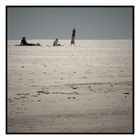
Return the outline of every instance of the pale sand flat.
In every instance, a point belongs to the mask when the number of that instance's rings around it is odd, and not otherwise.
[[[132,99],[133,95],[132,86],[132,42],[129,40],[118,40],[86,41],[88,40],[77,41],[77,47],[70,47],[69,42],[65,40],[61,42],[65,46],[57,47],[50,47],[51,43],[51,40],[43,40],[40,42],[36,40],[33,42],[38,42],[43,45],[39,47],[32,46],[24,47],[13,46],[18,42],[14,41],[8,41],[8,97],[7,101],[8,105],[8,132],[24,132],[28,133],[33,132],[49,132],[53,133],[58,132],[81,133],[79,132],[102,133],[110,132],[119,133],[132,133]]]

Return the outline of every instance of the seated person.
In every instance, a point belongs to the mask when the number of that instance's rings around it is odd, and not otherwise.
[[[23,37],[21,41],[20,46],[42,46],[38,43],[35,44],[31,43],[27,43],[26,38],[27,37]]]
[[[53,42],[53,46],[61,46],[61,44],[58,44],[58,39],[56,38],[57,39]]]
[[[20,45],[27,45],[28,44],[25,37],[23,37],[21,41]]]

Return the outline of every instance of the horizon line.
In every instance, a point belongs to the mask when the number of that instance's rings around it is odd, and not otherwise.
[[[77,39],[74,41],[78,40],[76,41],[81,40],[134,40],[131,38],[129,39]],[[55,38],[51,39],[43,39],[45,38],[40,39],[34,38],[36,39],[26,39],[29,40],[55,40]],[[9,40],[22,40],[20,39],[6,39]],[[60,40],[72,40],[70,39],[57,39]]]

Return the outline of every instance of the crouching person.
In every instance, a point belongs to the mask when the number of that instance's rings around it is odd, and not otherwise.
[[[57,37],[53,43],[53,46],[61,46],[61,44],[58,44],[58,40]]]

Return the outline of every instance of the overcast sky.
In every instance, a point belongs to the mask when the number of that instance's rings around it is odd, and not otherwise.
[[[76,27],[76,38],[79,39],[132,39],[132,8],[130,7],[120,7],[122,8],[116,7],[88,7],[84,8],[78,7],[73,8],[67,7],[52,7],[44,7],[40,8],[30,7],[8,7],[7,26],[8,39],[21,39],[22,36],[26,36],[27,39],[56,39],[54,38],[63,39],[69,39],[71,38],[72,30],[73,27]]]

